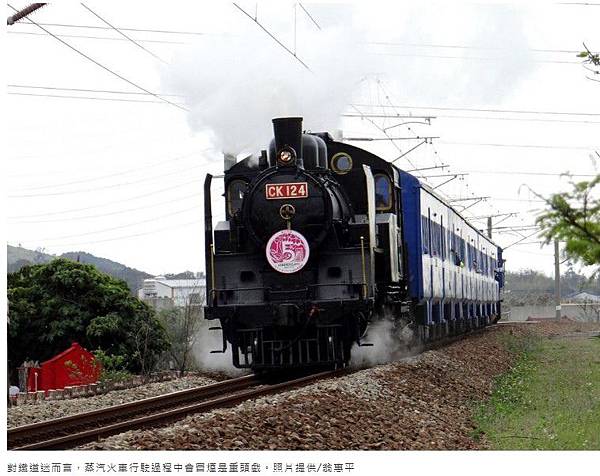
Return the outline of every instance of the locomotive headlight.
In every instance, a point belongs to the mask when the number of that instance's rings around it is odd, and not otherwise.
[[[293,164],[296,158],[296,154],[294,150],[290,147],[286,147],[281,150],[280,151],[278,155],[278,159],[281,163],[285,165],[289,165]]]

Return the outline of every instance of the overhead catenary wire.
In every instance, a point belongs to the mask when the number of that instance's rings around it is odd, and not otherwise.
[[[84,242],[64,243],[53,244],[52,247],[68,247],[86,245],[115,241],[119,241],[142,236],[151,235],[163,232],[184,228],[193,225],[198,225],[202,223],[202,219],[197,219],[192,221],[164,227],[149,231],[138,233],[103,239]]]
[[[124,38],[110,37],[106,37],[87,35],[56,34],[59,38],[71,38],[90,39],[97,40],[120,41],[128,41]],[[179,41],[160,40],[146,39],[139,39],[135,41],[143,43],[168,44],[182,45],[188,43]],[[7,34],[20,35],[25,35],[47,37],[48,35],[44,33],[15,31],[11,31]]]
[[[96,192],[97,191],[117,188],[152,181],[161,180],[166,177],[188,172],[188,171],[200,168],[204,168],[208,164],[198,164],[187,168],[143,178],[131,181],[118,183],[114,183],[96,187],[91,187],[82,189],[61,191],[44,193],[7,194],[8,198],[29,198],[55,196],[77,194]]]
[[[310,67],[303,61],[292,51],[286,46],[267,29],[254,17],[249,14],[237,4],[238,3],[233,2],[233,6],[234,6],[257,25],[271,38],[280,46],[287,52],[297,60],[303,67],[309,71],[311,71]]]
[[[138,99],[122,98],[98,97],[85,96],[63,95],[55,94],[33,93],[11,92],[6,93],[9,95],[32,97],[60,99],[74,99],[85,100],[104,101],[126,103],[151,104],[167,104],[163,101],[161,101]]]
[[[146,48],[135,40],[113,25],[93,10],[83,3],[80,4],[91,13],[119,34],[145,52],[164,64],[168,64],[167,62],[151,51]]]
[[[440,48],[451,49],[496,50],[510,50],[502,47],[463,45],[422,43],[408,42],[404,43],[380,41],[365,42],[372,45],[390,46]],[[144,28],[118,27],[123,31],[146,33],[192,36],[200,36],[215,35],[215,33],[195,31],[154,29]],[[111,30],[113,28],[94,25],[77,24],[67,23],[43,23],[38,23],[43,26],[64,28],[81,29]],[[581,50],[575,50],[544,48],[530,48],[529,51],[543,53],[577,54]],[[308,12],[301,2],[298,2],[300,6],[314,23],[321,30],[320,26]],[[139,41],[151,41],[149,40],[136,40]],[[102,39],[111,39],[109,38],[99,38]]]
[[[433,119],[451,119],[474,120],[492,120],[511,121],[530,122],[553,123],[595,124],[600,124],[600,121],[588,120],[553,119],[530,117],[507,117],[455,115],[441,115],[431,116],[384,114],[374,114],[366,113],[362,116],[350,113],[351,114],[342,114],[341,117],[356,118],[364,118],[368,117],[373,118],[401,118],[401,119],[414,117],[412,118],[430,117]]]
[[[493,143],[466,142],[450,141],[445,141],[438,141],[438,144],[451,145],[481,146],[486,147],[496,147],[529,148],[550,149],[573,150],[587,150],[591,151],[600,148],[599,146],[592,145],[588,146],[563,146],[557,145],[535,144],[515,144]]]
[[[179,215],[187,212],[200,209],[202,204],[197,204],[195,206],[169,212],[169,213],[158,216],[154,216],[148,219],[135,222],[132,222],[121,225],[86,232],[47,238],[31,240],[27,241],[27,240],[21,241],[24,243],[39,242],[39,241],[43,242],[59,240],[70,238],[74,238],[99,234],[111,231],[118,230],[156,221],[161,219],[168,218],[175,215]]]
[[[201,183],[204,179],[194,179],[186,182],[176,184],[171,186],[153,190],[142,194],[126,197],[111,201],[105,202],[95,205],[89,206],[56,211],[57,210],[25,215],[9,216],[8,219],[17,219],[52,216],[101,208],[112,205],[148,197],[151,196],[155,196],[161,193],[181,188],[182,186]]]
[[[319,30],[321,30],[321,26],[319,24],[304,6],[301,2],[298,2],[298,4],[312,22]]]
[[[505,61],[510,58],[498,57],[483,57],[461,56],[436,55],[426,54],[400,53],[373,52],[372,55],[381,56],[408,57],[412,57],[422,59],[449,59],[453,60],[493,62],[494,61]],[[557,64],[580,65],[584,63],[582,61],[550,60],[532,59],[531,63],[552,64]]]
[[[191,198],[204,196],[202,192],[197,192],[185,196],[144,205],[142,206],[132,208],[122,209],[110,212],[79,216],[57,218],[49,219],[21,220],[16,221],[9,218],[9,222],[14,224],[41,223],[45,223],[66,222],[93,219],[136,212],[149,209],[155,209],[167,204],[175,203],[187,200]]]
[[[36,22],[28,18],[27,21],[35,25],[47,33],[58,41],[104,70],[116,77],[126,82],[137,89],[147,93],[162,101],[187,112],[187,108],[173,102],[159,95],[148,90],[102,64],[73,46],[71,44],[60,38]],[[12,5],[8,4],[9,7],[16,11],[17,11]]]
[[[502,51],[513,51],[508,48],[500,46],[487,46],[465,45],[430,43],[399,42],[373,41],[367,43],[369,44],[385,46],[416,47],[438,48],[455,49],[491,50]],[[577,54],[581,51],[579,50],[551,49],[537,48],[529,48],[528,51],[544,53],[554,53]]]
[[[209,150],[214,150],[211,148],[196,152],[192,152],[172,158],[148,164],[140,164],[135,167],[108,174],[84,178],[66,182],[41,185],[39,186],[20,188],[21,191],[40,190],[51,188],[55,188],[84,183],[88,183],[109,178],[125,175],[134,172],[139,172],[140,167],[156,167],[165,164],[169,164],[180,161]]]
[[[381,107],[386,108],[409,109],[421,109],[432,110],[455,111],[484,112],[521,114],[554,115],[594,116],[596,117],[600,117],[600,113],[590,112],[553,111],[534,110],[514,109],[482,108],[452,107],[430,106],[402,105],[381,105],[353,103],[352,102],[351,107],[369,107],[374,108]]]
[[[194,31],[168,30],[160,29],[147,29],[139,28],[121,27],[118,29],[125,31],[138,32],[153,33],[166,34],[189,35],[200,36],[208,34],[204,32]],[[84,25],[68,23],[44,23],[40,22],[39,25],[43,26],[54,27],[90,29],[109,30],[113,28],[96,25]]]
[[[534,176],[571,177],[596,177],[598,174],[581,174],[565,172],[561,173],[540,172],[532,171],[517,171],[519,170],[512,171],[504,170],[506,171],[491,170],[487,171],[483,170],[465,170],[464,172],[471,174],[508,175],[530,175]]]
[[[148,93],[137,91],[109,90],[104,89],[82,88],[63,87],[53,86],[32,85],[16,84],[7,84],[7,87],[11,88],[30,89],[35,89],[59,91],[82,92],[89,92],[113,94],[130,95],[143,95],[147,97]],[[158,93],[164,97],[181,97],[181,95],[169,93]]]

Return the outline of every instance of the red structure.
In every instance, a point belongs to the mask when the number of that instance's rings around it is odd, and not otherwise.
[[[28,375],[28,391],[37,391],[42,390],[47,391],[51,389],[61,389],[66,386],[83,385],[97,382],[99,378],[102,368],[100,363],[96,361],[94,356],[88,351],[75,342],[74,342],[71,347],[52,358],[42,363],[40,367],[36,368],[30,368]]]

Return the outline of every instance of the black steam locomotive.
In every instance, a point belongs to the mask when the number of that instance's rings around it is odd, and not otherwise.
[[[319,366],[344,366],[349,360],[353,345],[361,345],[371,323],[379,319],[392,319],[398,332],[408,329],[417,340],[432,340],[489,324],[500,317],[500,294],[504,279],[502,250],[470,224],[427,185],[374,154],[334,139],[327,133],[302,134],[302,118],[274,118],[274,137],[268,150],[233,165],[224,173],[226,220],[213,227],[211,207],[211,174],[205,180],[205,249],[207,276],[207,301],[204,311],[205,319],[221,321],[224,353],[230,343],[233,353],[233,363],[237,368],[268,369]]]

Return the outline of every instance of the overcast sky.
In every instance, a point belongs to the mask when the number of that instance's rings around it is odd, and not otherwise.
[[[271,116],[303,114],[306,130],[339,129],[346,138],[383,138],[382,129],[402,122],[392,118],[341,117],[341,113],[434,116],[429,127],[416,118],[386,131],[391,137],[439,136],[395,163],[405,169],[448,164],[450,169],[434,169],[426,174],[469,173],[436,189],[449,198],[491,197],[465,211],[473,217],[516,212],[497,226],[531,226],[540,203],[530,189],[543,195],[568,188],[568,180],[559,173],[594,174],[592,151],[600,149],[600,84],[586,79],[586,72],[575,56],[585,42],[591,49],[600,49],[600,6],[566,5],[550,2],[486,3],[411,2],[345,4],[302,2],[314,20],[292,2],[260,3],[242,1],[238,3],[305,63],[310,71],[229,2],[163,2],[90,2],[85,4],[54,2],[30,17],[70,45],[123,78],[118,78],[27,21],[9,27],[6,37],[8,144],[5,163],[8,193],[7,243],[54,253],[82,250],[155,274],[203,269],[202,184],[205,174],[222,172],[222,150],[247,154],[268,146]],[[535,236],[507,249],[508,269],[532,268],[552,273],[552,249],[540,247]],[[353,142],[391,160],[418,144],[419,140]],[[498,229],[493,236],[502,247],[522,238],[514,230]],[[119,28],[139,45],[120,36],[92,12]],[[451,177],[430,177],[428,182],[437,186]],[[215,200],[216,215],[223,216],[222,202]],[[16,1],[9,3],[19,10],[28,3]],[[536,230],[525,228],[520,231],[527,237]],[[158,99],[140,89],[163,95]],[[217,182],[214,195],[222,193]]]

